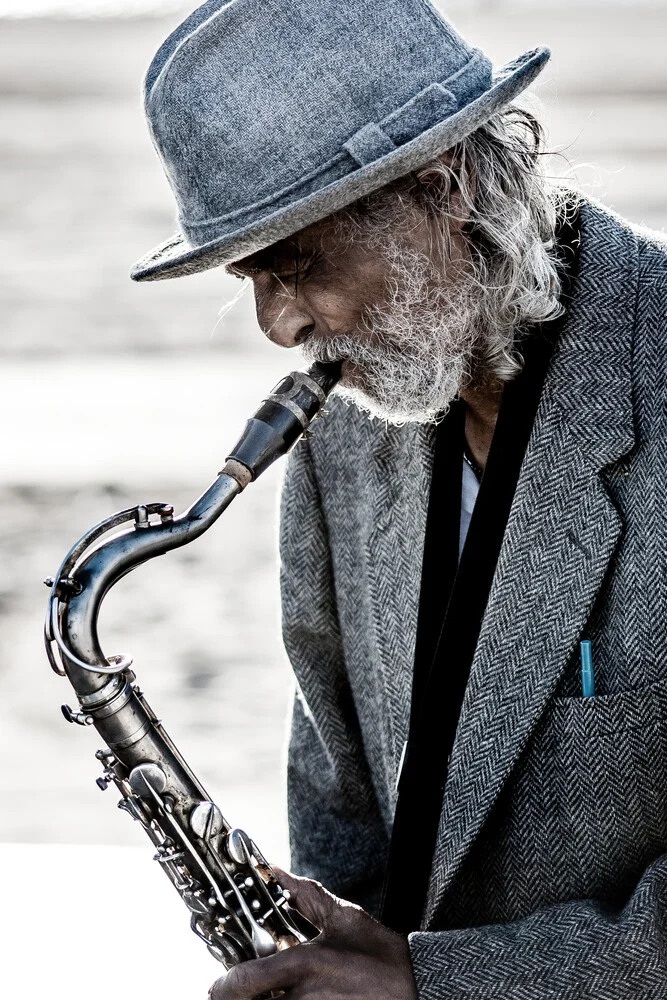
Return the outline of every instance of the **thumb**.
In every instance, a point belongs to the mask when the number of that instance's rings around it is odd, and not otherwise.
[[[326,889],[318,882],[314,880],[290,874],[277,867],[272,867],[282,887],[290,892],[290,905],[294,907],[316,927],[322,931],[333,929],[342,910],[354,905],[341,900]]]

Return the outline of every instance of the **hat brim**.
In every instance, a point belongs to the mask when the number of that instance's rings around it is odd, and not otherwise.
[[[550,56],[549,48],[541,47],[525,53],[505,66],[494,75],[492,86],[480,97],[458,112],[422,133],[414,139],[367,165],[288,206],[267,214],[250,225],[199,246],[192,246],[183,233],[176,233],[139,260],[131,270],[131,278],[136,281],[159,280],[187,275],[237,261],[286,238],[418,168],[464,139],[527,88],[544,67]]]

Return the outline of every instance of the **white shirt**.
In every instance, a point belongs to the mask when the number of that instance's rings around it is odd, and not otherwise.
[[[461,556],[467,535],[473,511],[479,490],[479,482],[473,470],[464,459],[463,464],[461,499],[461,510],[459,540],[459,561]]]

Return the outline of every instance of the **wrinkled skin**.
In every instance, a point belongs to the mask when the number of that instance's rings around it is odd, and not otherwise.
[[[209,994],[210,1000],[250,1000],[272,990],[284,990],[292,1000],[418,1000],[407,940],[380,924],[358,906],[337,898],[316,882],[278,872],[281,884],[292,893],[291,903],[312,923],[321,930],[321,934],[311,943],[290,948],[271,957],[242,963],[213,985]]]

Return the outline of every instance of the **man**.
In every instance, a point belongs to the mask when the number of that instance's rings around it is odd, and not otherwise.
[[[311,438],[293,451],[284,488],[281,546],[285,642],[298,679],[288,768],[294,870],[323,882],[284,875],[295,904],[324,933],[312,944],[239,966],[210,991],[214,1000],[240,1000],[282,989],[295,998],[557,1000],[667,998],[667,629],[667,529],[665,399],[667,257],[658,236],[634,230],[593,203],[549,188],[540,169],[541,133],[536,121],[511,104],[545,64],[549,52],[538,48],[496,73],[425,0],[261,0],[209,0],[164,43],[147,74],[145,109],[178,202],[181,232],[135,266],[136,280],[172,277],[221,264],[254,284],[259,324],[269,338],[312,359],[343,359],[341,391]],[[592,647],[595,696],[581,667]]]

